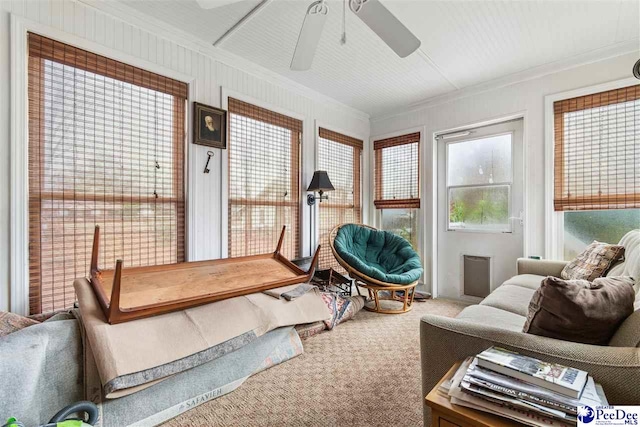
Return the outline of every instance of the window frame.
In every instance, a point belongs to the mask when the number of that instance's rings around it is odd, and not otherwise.
[[[29,65],[27,83],[29,95],[27,122],[41,130],[34,139],[29,138],[27,151],[28,159],[29,240],[30,244],[28,258],[30,272],[35,272],[29,279],[29,314],[38,314],[70,308],[75,296],[70,282],[77,277],[82,277],[88,266],[88,259],[73,249],[65,258],[63,271],[46,266],[54,262],[56,241],[61,238],[66,248],[68,237],[74,249],[78,245],[89,246],[93,233],[93,222],[83,215],[109,211],[113,209],[126,211],[128,204],[153,204],[153,217],[142,224],[131,217],[113,221],[106,216],[101,219],[114,224],[109,227],[114,240],[108,238],[104,243],[108,246],[128,237],[133,233],[141,233],[138,237],[150,243],[155,240],[157,245],[158,234],[147,227],[160,218],[164,227],[166,212],[175,212],[175,217],[169,213],[169,246],[162,245],[162,254],[147,251],[147,256],[121,248],[125,261],[134,266],[169,264],[186,261],[186,149],[188,84],[112,58],[30,31],[27,35]],[[65,167],[56,171],[63,174],[62,181],[44,177],[49,169],[57,176],[55,168],[61,160],[52,153],[56,141],[46,137],[41,123],[47,110],[60,112],[59,108],[76,108],[64,105],[68,98],[55,89],[55,84],[76,84],[88,76],[95,82],[104,79],[105,89],[108,85],[116,93],[129,86],[130,96],[114,101],[118,108],[126,108],[127,102],[144,101],[155,92],[168,101],[160,110],[173,118],[169,132],[163,132],[163,144],[160,148],[170,165],[169,174],[158,181],[155,171],[143,180],[154,188],[139,188],[137,192],[128,192],[105,176],[89,175],[86,182],[84,174],[65,174]],[[128,137],[121,134],[128,147],[123,153],[109,152],[107,158],[114,160],[119,158],[126,162],[135,161],[135,149],[149,150],[149,138],[144,142],[132,132]],[[72,207],[57,207],[53,211],[70,210],[71,217],[60,222],[47,217],[48,205],[57,205],[71,201]],[[104,113],[92,115],[109,128],[127,126],[114,116],[111,122],[105,106]],[[72,238],[66,235],[66,227],[77,220],[85,226],[85,232],[74,232]],[[100,97],[99,86],[89,85],[79,96]],[[90,135],[79,140],[79,146],[83,152],[97,142],[94,135],[93,144]],[[81,205],[86,201],[97,203],[87,211]],[[117,138],[117,134],[104,132],[103,138]],[[133,170],[143,170],[138,157],[138,166],[130,165]],[[137,116],[144,122],[149,119],[141,113]],[[62,138],[67,139],[72,136],[63,131]],[[80,155],[71,161],[82,160],[85,155]],[[160,194],[155,191],[156,185],[161,185]],[[88,122],[81,129],[90,129]],[[107,173],[113,173],[112,168],[106,168]],[[103,191],[96,190],[95,186],[102,187]],[[81,80],[75,80],[78,72]],[[51,234],[45,232],[50,227]],[[79,211],[76,202],[81,204]]]
[[[385,209],[394,209],[403,208],[420,209],[422,206],[422,173],[421,169],[423,153],[422,152],[424,144],[424,131],[422,128],[412,132],[402,132],[394,134],[391,136],[377,137],[372,140],[373,166],[372,171],[373,185],[372,190],[374,208],[378,210]],[[417,144],[417,159],[416,193],[415,197],[406,199],[385,199],[383,194],[384,190],[384,176],[377,165],[383,166],[384,158],[384,150],[396,147],[403,147],[412,145]],[[415,141],[400,143],[391,143],[392,145],[386,147],[376,148],[377,143],[392,139],[402,139],[413,135],[418,134],[417,140]]]
[[[354,197],[354,204],[353,208],[359,207],[360,215],[360,222],[364,222],[365,214],[364,193],[365,193],[363,185],[365,181],[363,180],[364,172],[363,168],[364,166],[365,138],[355,135],[351,132],[340,130],[336,130],[335,126],[326,125],[316,120],[315,122],[314,171],[319,169],[320,145],[320,128],[348,137],[356,139],[362,142],[362,147],[358,149],[359,155],[356,160],[354,156],[354,167],[357,161],[359,164],[359,180],[358,205]],[[312,206],[314,220],[309,222],[313,225],[312,235],[313,233],[314,248],[321,243],[320,239],[321,209],[321,204],[317,203]],[[344,205],[342,206],[331,206],[349,210],[349,206]],[[332,140],[328,138],[323,138],[335,143],[340,143],[342,142]],[[331,197],[330,191],[327,196]],[[342,143],[344,145],[348,146],[350,145]],[[306,190],[306,186],[303,190]]]
[[[514,167],[515,161],[513,143],[515,132],[511,131],[508,132],[501,132],[473,137],[464,137],[460,139],[454,139],[445,142],[445,157],[444,174],[447,181],[446,186],[446,198],[447,206],[450,206],[451,198],[451,190],[459,188],[483,188],[501,186],[508,186],[508,231],[500,230],[488,230],[476,228],[450,228],[450,210],[447,208],[447,218],[445,232],[461,232],[470,233],[511,234],[515,231],[511,220],[512,214],[512,190],[514,175]],[[468,142],[500,136],[510,135],[511,168],[510,181],[506,181],[483,184],[455,185],[449,185],[448,181],[449,163],[449,148],[451,144]],[[470,131],[475,128],[469,128]]]
[[[563,260],[564,244],[564,216],[562,211],[556,212],[554,208],[554,195],[555,173],[553,165],[555,164],[554,111],[554,103],[561,100],[585,96],[638,84],[638,80],[633,77],[622,79],[548,95],[544,99],[545,159],[545,185],[544,189],[545,209],[545,258]]]
[[[10,72],[11,76],[10,103],[10,127],[9,160],[12,166],[9,174],[10,196],[10,241],[8,251],[11,255],[9,259],[9,295],[0,292],[0,308],[22,315],[27,315],[29,310],[29,182],[28,157],[29,136],[28,117],[28,32],[36,33],[45,37],[155,73],[189,84],[187,102],[192,102],[195,92],[195,77],[130,55],[115,49],[13,14],[10,18],[10,40],[11,50]],[[188,166],[193,155],[190,132],[186,132],[185,143],[184,170],[187,175],[184,180],[186,201],[185,208],[185,256],[187,260],[193,253],[188,243],[194,241],[193,229],[188,225],[193,223],[190,216],[193,212],[193,200],[188,196],[192,183]],[[191,109],[186,109],[187,123],[191,120]]]
[[[228,111],[229,102],[229,98],[233,98],[239,101],[253,105],[290,118],[298,120],[302,122],[302,130],[300,139],[298,172],[298,193],[299,201],[297,210],[298,226],[298,240],[297,251],[300,257],[305,253],[304,246],[306,242],[303,230],[306,230],[303,205],[303,195],[306,189],[302,184],[302,178],[305,174],[305,158],[304,145],[306,122],[306,116],[280,107],[223,86],[220,89],[222,100],[221,104],[223,109]],[[221,257],[225,258],[229,257],[229,246],[230,220],[229,209],[231,205],[230,200],[230,176],[229,169],[230,163],[229,154],[229,150],[221,150],[221,196],[220,213],[221,219],[220,223],[221,237],[220,249]],[[230,132],[230,126],[227,126],[228,132]]]
[[[417,246],[416,250],[423,260],[423,268],[426,270],[421,279],[421,283],[427,280],[427,277],[431,278],[431,274],[427,272],[432,264],[426,261],[423,255],[429,253],[429,249],[425,246],[429,240],[426,235],[433,231],[425,222],[427,199],[427,193],[431,187],[427,184],[430,177],[432,179],[437,170],[427,171],[423,170],[429,163],[425,160],[431,158],[432,153],[427,150],[433,150],[433,146],[425,143],[427,131],[425,126],[417,126],[383,134],[373,135],[369,136],[369,189],[368,193],[370,198],[366,203],[369,213],[370,222],[378,229],[382,229],[382,212],[384,208],[379,209],[374,205],[376,180],[375,177],[375,154],[374,145],[375,141],[397,137],[418,132],[420,133],[420,137],[418,145],[418,168],[419,182],[418,195],[420,199],[420,208],[410,208],[416,210],[417,220],[419,228],[417,231]]]

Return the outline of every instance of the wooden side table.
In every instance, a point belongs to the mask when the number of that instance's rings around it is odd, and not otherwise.
[[[460,363],[456,363],[449,371],[428,394],[425,399],[427,404],[432,410],[432,420],[431,427],[511,427],[522,426],[522,424],[512,420],[462,406],[452,404],[449,399],[442,395],[438,390],[443,381],[451,377],[459,367]]]

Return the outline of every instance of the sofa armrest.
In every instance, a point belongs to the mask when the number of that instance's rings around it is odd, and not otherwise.
[[[517,275],[526,274],[530,274],[544,276],[560,277],[561,272],[568,263],[567,261],[551,260],[541,260],[525,258],[517,258]]]
[[[547,361],[575,367],[589,372],[602,385],[610,404],[637,404],[640,400],[640,390],[637,386],[640,382],[640,348],[597,346],[563,341],[469,322],[457,319],[434,315],[425,315],[421,321],[421,357],[423,397],[429,392],[454,363],[476,354],[494,345]],[[430,407],[424,406],[425,425],[430,425],[431,419]]]

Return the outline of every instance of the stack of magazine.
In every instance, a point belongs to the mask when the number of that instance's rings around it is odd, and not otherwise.
[[[524,424],[534,426],[576,426],[578,409],[583,406],[599,406],[608,404],[601,386],[586,372],[573,368],[545,362],[496,347],[492,347],[479,354],[464,361],[454,375],[442,383],[439,391],[448,397],[451,403],[487,412],[512,419]]]

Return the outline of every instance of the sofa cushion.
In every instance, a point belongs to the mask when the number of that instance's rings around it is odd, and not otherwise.
[[[472,305],[462,310],[455,319],[471,322],[477,325],[484,325],[494,327],[498,324],[501,328],[517,332],[521,332],[526,319],[526,317],[493,307],[484,305]]]
[[[534,290],[537,290],[540,286],[541,282],[545,279],[546,276],[544,276],[533,274],[522,274],[513,277],[504,282],[503,286],[506,285],[520,286]]]
[[[618,244],[625,247],[624,262],[620,262],[615,265],[607,272],[607,276],[629,276],[636,279],[636,292],[638,292],[640,285],[640,228],[629,232],[623,236]]]
[[[640,310],[637,310],[625,319],[611,338],[608,345],[615,347],[640,347]]]
[[[482,301],[479,305],[489,306],[522,316],[526,317],[528,313],[528,306],[535,291],[526,287],[503,284]]]
[[[634,280],[629,277],[606,277],[598,278],[591,282],[584,280],[563,280],[559,278],[547,277],[531,300],[528,317],[523,332],[546,337],[587,344],[607,345],[622,322],[633,313],[634,292],[633,288]]]
[[[623,258],[625,251],[624,246],[618,245],[613,245],[596,241],[594,241],[589,245],[575,259],[565,266],[561,273],[561,278],[567,280],[585,280],[592,281],[605,275],[608,270],[616,263]]]

